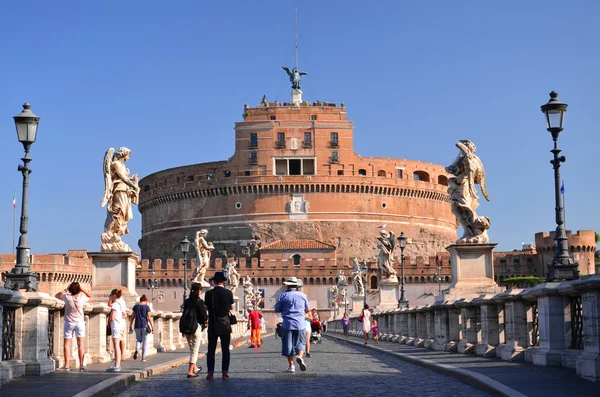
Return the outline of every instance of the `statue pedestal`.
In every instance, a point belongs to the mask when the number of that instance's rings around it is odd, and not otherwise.
[[[378,303],[374,309],[377,311],[381,311],[398,308],[399,290],[398,288],[399,284],[398,282],[383,280],[379,282],[378,298]]]
[[[353,295],[351,298],[351,304],[352,304],[350,309],[352,313],[360,313],[361,311],[364,307],[365,296],[363,295]]]
[[[300,105],[302,102],[302,96],[303,92],[299,89],[295,89],[291,91],[292,99],[292,104],[295,106],[300,106]]]
[[[92,258],[93,266],[92,288],[91,295],[99,302],[107,301],[111,290],[116,288],[122,290],[122,296],[130,309],[136,302],[138,295],[135,289],[135,274],[136,266],[139,260],[139,254],[132,252],[97,252],[87,254]]]
[[[463,298],[472,298],[486,294],[494,294],[501,293],[504,289],[498,286],[494,280],[493,265],[493,250],[497,244],[493,243],[483,244],[454,244],[447,247],[451,257],[452,283],[448,289],[446,294],[436,297],[436,302],[448,300],[457,300]]]

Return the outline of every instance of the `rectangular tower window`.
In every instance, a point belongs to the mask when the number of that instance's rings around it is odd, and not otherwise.
[[[276,116],[275,115],[271,115],[270,118],[270,120],[274,121],[275,119],[276,121]]]
[[[257,153],[256,151],[252,151],[251,153],[250,151],[250,158],[249,163],[252,165],[256,165],[258,162],[257,157]]]
[[[299,159],[289,159],[289,175],[301,175],[301,170],[302,172],[301,165],[301,160]]]
[[[277,148],[285,148],[285,133],[283,132],[278,132],[277,135]]]
[[[315,115],[311,115],[311,119],[312,121],[316,121],[317,120],[317,116]]]
[[[397,168],[397,178],[399,179],[403,179],[403,169],[399,168]]]
[[[275,162],[275,174],[278,175],[287,175],[287,159],[276,159]]]
[[[339,161],[339,155],[337,151],[333,151],[332,153],[331,151],[331,163],[338,163]]]
[[[306,148],[312,148],[312,136],[310,132],[305,132],[304,134],[304,138],[303,147]]]
[[[331,132],[330,135],[330,147],[335,148],[336,148],[339,146],[338,137],[338,133],[336,132]]]
[[[249,148],[258,148],[258,146],[257,133],[251,133],[250,135],[250,139]]]
[[[303,159],[302,163],[303,169],[303,175],[315,175],[314,164],[314,159]]]

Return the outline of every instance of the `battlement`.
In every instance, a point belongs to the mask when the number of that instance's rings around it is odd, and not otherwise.
[[[567,230],[566,232],[568,240],[569,250],[572,252],[578,252],[582,251],[587,252],[592,252],[596,250],[595,231],[591,230],[579,230],[574,235],[571,230]],[[556,234],[555,230],[550,232],[541,232],[535,234],[535,242],[537,250],[541,252],[553,252],[555,243],[554,240]]]

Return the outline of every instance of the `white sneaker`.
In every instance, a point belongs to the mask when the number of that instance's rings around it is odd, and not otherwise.
[[[302,371],[306,371],[307,368],[303,358],[301,357],[297,357],[296,360],[297,363],[299,364],[301,372]]]
[[[287,370],[285,372],[291,373],[295,373],[295,366],[289,366]]]

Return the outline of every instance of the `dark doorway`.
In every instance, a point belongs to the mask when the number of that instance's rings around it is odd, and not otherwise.
[[[289,175],[301,175],[301,160],[299,159],[290,159],[289,162]]]

